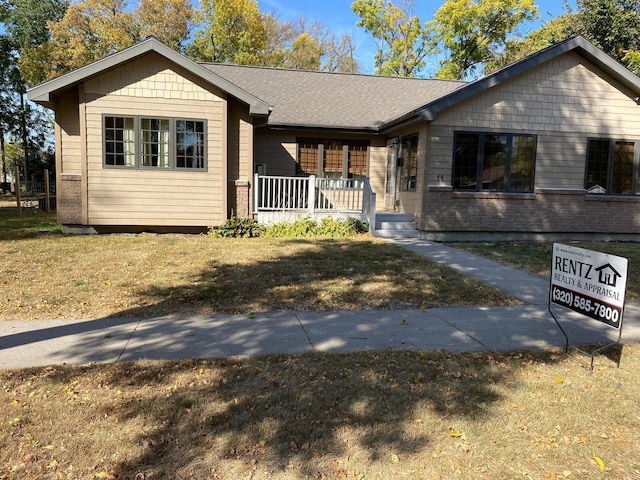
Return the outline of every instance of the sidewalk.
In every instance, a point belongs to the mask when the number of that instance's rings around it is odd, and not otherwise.
[[[403,348],[420,350],[479,351],[537,349],[565,346],[565,339],[547,309],[548,281],[442,245],[418,239],[403,239],[390,241],[486,282],[523,301],[525,305],[510,307],[455,307],[449,308],[377,311],[305,312],[284,312],[249,315],[221,314],[137,319],[115,318],[88,320],[7,321],[2,323],[0,338],[0,370],[54,364],[84,364],[92,362],[113,362],[143,359],[165,359],[219,357],[273,353],[297,353],[314,351],[339,352],[372,349]],[[617,341],[618,331],[566,311],[559,312],[572,344]],[[623,327],[623,343],[640,343],[640,305],[627,304]]]

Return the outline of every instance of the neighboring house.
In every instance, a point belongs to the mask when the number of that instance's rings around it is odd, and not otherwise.
[[[583,237],[640,239],[640,79],[581,37],[573,37],[472,83],[194,63],[152,38],[102,60],[30,89],[28,98],[55,111],[58,212],[59,222],[69,231],[194,228],[201,229],[223,223],[231,216],[259,215],[274,210],[298,213],[366,210],[370,190],[376,193],[376,210],[411,213],[424,237],[434,239],[525,238],[578,238]],[[346,200],[341,195],[354,195],[355,203]]]

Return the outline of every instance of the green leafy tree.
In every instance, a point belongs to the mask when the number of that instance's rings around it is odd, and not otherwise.
[[[85,65],[130,46],[148,35],[155,35],[159,40],[175,49],[179,49],[188,36],[191,19],[194,13],[190,0],[141,0],[135,10],[128,10],[126,0],[83,0],[70,6],[63,17],[57,21],[47,22],[51,38],[42,44],[24,49],[22,53],[20,63],[23,74],[30,83],[37,83]]]
[[[356,25],[363,27],[379,43],[375,58],[375,73],[382,75],[409,77],[416,76],[426,64],[426,57],[434,51],[435,46],[429,34],[429,29],[421,23],[420,18],[412,14],[415,0],[404,0],[400,7],[395,6],[390,0],[358,0],[352,3],[352,10],[360,19]]]
[[[270,65],[296,69],[317,70],[346,73],[356,73],[360,68],[354,57],[353,41],[351,35],[345,34],[340,37],[336,36],[329,28],[316,21],[310,24],[303,18],[299,18],[294,26],[288,30],[290,35],[289,41],[285,44],[280,65]]]
[[[338,39],[329,29],[317,22],[309,23],[303,17],[291,22],[287,21],[283,22],[274,14],[261,12],[256,0],[201,0],[201,8],[195,16],[196,22],[199,28],[192,43],[186,47],[187,54],[197,61],[276,67],[311,70],[345,71],[354,72],[359,68],[353,56],[353,43],[348,35]]]
[[[20,95],[15,82],[19,76],[16,60],[9,38],[5,35],[0,35],[0,73],[1,71],[0,83],[0,155],[2,163],[2,179],[0,179],[3,183],[8,183],[9,168],[7,161],[7,148],[5,142],[5,137],[16,132],[15,126],[19,124],[17,95]]]
[[[590,41],[616,59],[638,72],[637,64],[634,60],[640,50],[640,3],[636,0],[577,0],[576,24],[578,32],[582,34]]]
[[[65,0],[6,0],[0,2],[0,20],[3,32],[0,36],[0,65],[1,69],[0,88],[0,147],[5,175],[7,171],[5,147],[9,138],[15,144],[19,144],[23,156],[21,161],[22,171],[26,179],[32,179],[34,172],[38,172],[44,139],[48,137],[48,120],[44,111],[26,101],[25,95],[27,86],[24,76],[19,66],[27,50],[36,48],[49,39],[49,33],[46,27],[47,21],[60,19],[68,6]],[[7,179],[3,176],[3,183]]]
[[[507,41],[504,49],[500,54],[484,63],[485,72],[488,73],[496,70],[528,56],[552,45],[571,37],[577,33],[575,13],[566,13],[548,21],[540,28],[533,31],[522,39],[514,38]]]
[[[205,61],[246,65],[260,65],[264,57],[263,53],[266,49],[268,38],[267,20],[259,8],[256,0],[200,0],[201,7],[195,18],[200,28],[197,32],[193,41],[187,48],[187,53],[198,61]]]
[[[477,76],[483,73],[482,66],[485,62],[492,60],[505,45],[508,35],[513,33],[517,27],[526,21],[531,21],[538,17],[538,9],[533,0],[447,0],[438,10],[429,24],[434,38],[442,48],[446,56],[437,74],[438,78],[459,79]]]
[[[577,10],[573,11],[565,4],[566,13],[546,23],[539,29],[532,32],[522,40],[513,39],[509,41],[503,54],[488,65],[491,71],[579,33],[636,74],[640,74],[640,4],[635,0],[577,0]]]
[[[134,11],[134,16],[138,25],[139,30],[138,37],[143,38],[152,35],[159,39],[168,46],[177,51],[182,51],[183,44],[188,37],[193,25],[192,21],[195,14],[195,10],[191,4],[191,0],[140,0],[138,6]]]
[[[291,43],[291,47],[283,66],[288,68],[304,70],[320,70],[321,64],[321,58],[323,54],[322,46],[318,39],[309,34],[309,32],[304,32]]]

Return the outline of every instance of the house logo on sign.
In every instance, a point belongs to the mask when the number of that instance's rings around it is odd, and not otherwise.
[[[595,269],[599,275],[599,283],[615,288],[617,280],[622,276],[608,263]]]

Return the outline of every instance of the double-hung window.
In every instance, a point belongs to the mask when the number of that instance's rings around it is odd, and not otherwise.
[[[640,194],[640,172],[639,165],[640,147],[637,141],[602,139],[588,139],[588,146],[585,187],[588,193],[597,194],[626,195],[635,195]]]
[[[135,128],[135,118],[131,117],[109,117],[104,117],[105,160],[105,164],[111,166],[136,167]]]
[[[109,167],[125,167],[146,169],[191,170],[204,170],[206,166],[205,148],[206,122],[202,120],[137,116],[111,116],[105,115],[103,119],[104,137],[104,166]]]
[[[495,133],[456,132],[454,142],[453,177],[453,187],[457,190],[515,192],[522,193],[533,192],[534,182],[536,139],[535,135],[521,134]]]

